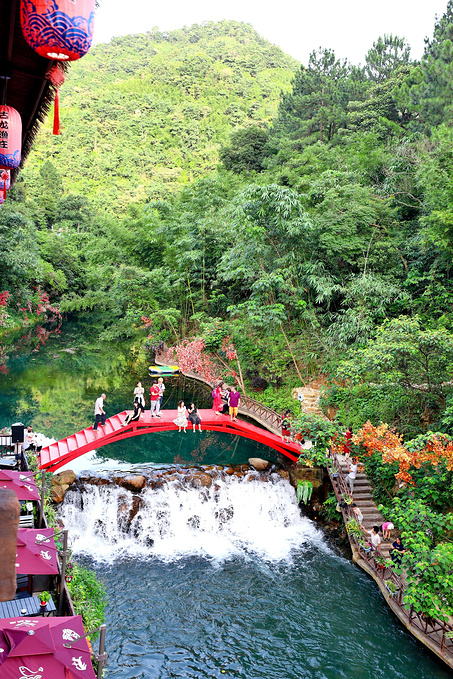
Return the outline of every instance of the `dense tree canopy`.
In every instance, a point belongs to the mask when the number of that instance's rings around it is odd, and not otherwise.
[[[0,214],[0,261],[3,328],[20,321],[25,298],[32,307],[43,293],[63,311],[95,317],[101,338],[108,340],[129,336],[176,341],[210,330],[214,318],[231,337],[251,377],[261,375],[274,386],[322,373],[350,379],[344,366],[363,367],[361,378],[348,389],[336,381],[327,400],[358,425],[373,412],[414,431],[449,414],[450,359],[445,345],[436,374],[436,388],[409,398],[394,366],[381,369],[368,363],[387,351],[396,363],[400,354],[390,340],[424,338],[449,338],[452,331],[453,282],[451,265],[453,210],[450,52],[453,17],[450,0],[445,15],[438,20],[420,63],[412,62],[405,39],[390,35],[378,36],[361,67],[338,59],[332,50],[319,48],[301,68],[247,25],[231,21],[210,22],[167,33],[156,32],[114,39],[109,45],[99,45],[73,68],[61,94],[64,135],[53,139],[46,124],[25,169]],[[429,383],[431,378],[412,355],[411,385]],[[357,398],[362,389],[379,391],[380,397]]]

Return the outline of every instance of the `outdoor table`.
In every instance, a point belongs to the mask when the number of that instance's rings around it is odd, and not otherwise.
[[[45,608],[41,608],[39,596],[30,596],[25,598],[10,600],[11,601],[0,602],[0,618],[8,618],[25,616],[27,617],[31,617],[48,614],[49,615],[56,610],[55,603],[51,600],[48,601]],[[26,612],[22,613],[25,608]]]
[[[0,469],[16,469],[17,467],[17,459],[14,457],[1,457],[0,455]]]

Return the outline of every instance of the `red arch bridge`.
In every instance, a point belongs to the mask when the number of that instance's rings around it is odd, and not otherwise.
[[[172,422],[177,416],[177,410],[163,410],[160,418],[151,418],[149,410],[145,412],[143,419],[123,427],[126,416],[132,411],[124,411],[107,419],[104,426],[99,425],[98,429],[94,430],[92,426],[69,436],[41,449],[39,460],[39,467],[53,472],[80,456],[93,450],[117,441],[140,435],[176,430],[179,428]],[[204,409],[199,411],[202,421],[201,425],[203,430],[215,431],[237,435],[253,440],[268,446],[292,461],[297,461],[300,447],[293,443],[287,443],[278,436],[266,430],[242,420],[232,421],[225,415],[216,415],[213,410]],[[188,422],[189,432],[192,424]]]

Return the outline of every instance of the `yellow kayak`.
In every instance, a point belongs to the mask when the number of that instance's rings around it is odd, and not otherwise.
[[[163,376],[163,375],[167,376],[180,373],[181,371],[178,365],[163,365],[161,366],[149,366],[149,375]]]

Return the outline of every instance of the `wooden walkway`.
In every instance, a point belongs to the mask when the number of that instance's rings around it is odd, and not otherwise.
[[[374,550],[367,553],[356,539],[349,532],[348,534],[353,556],[353,561],[371,576],[376,582],[389,606],[407,630],[451,668],[453,668],[453,639],[448,635],[453,635],[453,626],[436,619],[427,618],[422,614],[415,612],[412,606],[405,603],[404,596],[406,587],[404,579],[399,577],[390,567],[380,565],[376,559]],[[372,497],[370,484],[365,474],[358,474],[354,486],[353,500],[361,510],[364,517],[363,524],[368,528],[374,525],[381,526],[384,520],[377,508]],[[328,467],[329,474],[336,497],[339,502],[350,494],[345,475],[347,468],[342,459],[332,455]],[[351,505],[341,510],[345,525],[349,519],[355,519]],[[383,556],[387,558],[391,544],[387,542],[381,542],[381,551]],[[338,476],[333,476],[333,466],[340,469]],[[390,593],[388,585],[389,581],[397,591]]]

